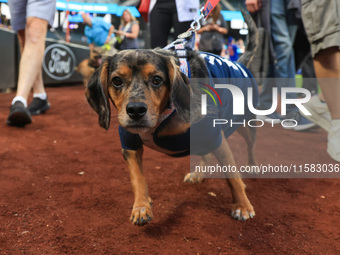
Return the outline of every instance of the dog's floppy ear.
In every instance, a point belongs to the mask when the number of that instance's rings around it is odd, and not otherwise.
[[[108,92],[108,60],[105,60],[101,66],[97,69],[91,77],[87,85],[85,94],[88,101],[91,107],[96,111],[99,116],[99,125],[107,130],[109,130],[111,113]]]
[[[168,66],[169,70],[169,74],[171,85],[171,89],[170,93],[171,101],[174,105],[180,117],[186,122],[190,122],[190,108],[191,94],[190,83],[188,77],[180,71],[179,66],[177,65],[174,57],[170,57],[170,60]]]

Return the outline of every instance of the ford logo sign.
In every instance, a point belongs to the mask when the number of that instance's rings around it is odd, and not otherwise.
[[[72,76],[75,68],[76,60],[74,55],[70,48],[64,45],[60,44],[52,44],[45,49],[43,65],[43,68],[46,74],[51,78],[57,80],[63,80],[67,79]]]

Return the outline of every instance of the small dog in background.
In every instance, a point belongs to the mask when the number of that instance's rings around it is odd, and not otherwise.
[[[75,69],[75,71],[79,72],[83,77],[83,83],[85,87],[88,83],[90,78],[97,68],[101,65],[103,57],[104,51],[104,49],[100,47],[95,47],[91,52],[90,50],[90,54],[89,58],[83,60]]]

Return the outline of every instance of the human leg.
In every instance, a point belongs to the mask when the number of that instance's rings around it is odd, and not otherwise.
[[[298,27],[296,20],[292,12],[287,10],[287,5],[286,1],[279,1],[271,0],[271,28],[272,38],[276,55],[276,60],[274,68],[274,77],[277,78],[276,83],[279,93],[280,93],[282,87],[290,87],[294,88],[296,86],[295,81],[295,61],[294,56],[293,45]],[[289,115],[298,112],[297,107],[290,105],[286,108]],[[286,96],[290,99],[297,98],[297,94],[291,93]]]
[[[285,78],[293,78],[295,75],[295,67],[292,41],[295,37],[297,29],[297,22],[294,26],[294,22],[288,21],[287,9],[287,5],[286,1],[280,1],[270,0],[270,4],[267,8],[267,11],[270,12],[270,25],[271,23],[270,31],[276,57],[276,59],[269,64],[267,79],[265,79],[260,96],[260,102],[259,109],[266,110],[271,108],[273,101],[273,88],[277,86],[279,94],[282,86],[295,87],[295,80]],[[288,97],[294,97],[294,95],[289,94]],[[288,108],[289,113],[292,109]],[[297,109],[293,109],[293,110],[297,111]]]
[[[182,33],[186,31],[190,28],[191,22],[192,21],[179,22],[178,19],[178,15],[176,10],[172,18],[172,22],[174,29],[174,39],[177,39],[177,36]]]
[[[340,10],[340,5],[339,1],[328,1],[326,0],[312,1],[302,0],[302,15],[304,24],[311,46],[311,51],[314,58],[314,65],[316,73],[322,92],[323,98],[327,103],[332,119],[329,124],[327,151],[330,156],[335,160],[340,162],[340,104],[339,100],[340,96],[340,33],[339,29],[340,22],[340,18],[338,14]]]
[[[340,23],[340,18],[338,14],[340,11],[340,5],[339,1],[332,1],[324,0],[314,1],[302,0],[302,15],[303,21],[308,38],[311,44],[311,51],[314,61],[315,72],[322,90],[321,100],[325,100],[327,103],[333,119],[340,119],[340,104],[339,99],[340,87],[339,83],[340,73],[340,33],[339,29]]]
[[[43,84],[41,67],[44,53],[45,43],[45,39],[47,31],[47,24],[50,23],[52,25],[54,17],[56,2],[56,0],[48,0],[44,1],[28,0],[24,1],[18,0],[10,0],[9,4],[12,17],[12,25],[14,30],[18,31],[18,36],[21,53],[21,58],[19,66],[19,76],[16,97],[12,100],[12,104],[9,116],[7,120],[7,124],[17,126],[23,126],[32,122],[29,110],[27,108],[27,99],[32,87],[35,94],[35,96],[46,98],[45,103],[49,106]]]
[[[171,2],[168,3],[163,1],[161,1],[156,3],[150,14],[150,24],[151,44],[151,48],[161,47],[165,47],[167,45],[168,41],[168,36],[170,32],[170,30],[172,26],[172,13],[177,11],[175,10],[177,9],[171,10]]]
[[[340,119],[340,100],[339,102],[340,94],[340,49],[337,47],[332,47],[318,53],[314,60],[314,64],[319,84],[321,88],[322,92],[318,95],[313,97],[305,106],[312,115],[306,117],[310,119],[329,132],[331,128],[331,120]]]
[[[27,108],[27,100],[32,87],[34,86],[36,90],[41,91],[41,86],[43,90],[42,77],[39,81],[38,75],[41,74],[41,66],[43,58],[45,45],[45,38],[47,30],[47,21],[32,17],[28,17],[28,18],[24,37],[22,32],[19,32],[19,42],[21,46],[22,52],[19,68],[19,76],[16,96],[13,100],[9,116],[7,120],[7,125],[23,126],[32,122],[29,110]]]
[[[330,127],[328,135],[328,142],[327,151],[330,156],[336,161],[340,161],[340,94],[340,51],[339,47],[332,47],[318,53],[315,58],[314,61],[316,72],[322,92],[328,106],[332,119],[330,123]]]
[[[314,63],[317,77],[319,78],[319,83],[323,93],[323,95],[326,101],[333,120],[334,119],[340,119],[340,57],[340,51],[339,47],[332,47],[324,50],[315,56]]]
[[[25,33],[18,31],[19,42],[22,54],[19,69],[19,75],[17,95],[27,99],[29,93],[32,87],[34,92],[35,93],[44,94],[45,92],[43,83],[41,66],[44,53],[45,43],[45,39],[47,31],[47,24],[53,25],[54,16],[56,9],[56,0],[47,0],[43,1],[29,0],[23,1],[15,0],[11,0],[10,6],[11,10],[16,16],[11,18],[16,19],[21,22],[17,26],[17,30],[22,29],[22,24],[25,23]],[[30,65],[30,59],[32,60]]]
[[[33,86],[33,101],[29,104],[28,109],[32,116],[33,115],[37,115],[45,112],[50,108],[50,104],[47,99],[47,95],[44,88],[43,84],[42,73],[42,69],[39,69],[39,72]],[[18,38],[20,49],[22,54],[24,48],[25,42],[25,30],[19,30],[17,34],[18,34]],[[15,99],[14,102],[16,101]],[[27,105],[27,100],[26,103]]]
[[[37,93],[44,92],[44,90],[41,73],[41,67],[44,54],[46,31],[47,33],[47,22],[48,21],[33,17],[28,17],[27,22],[25,36],[25,43],[20,62],[19,71],[18,87],[16,95],[27,99],[32,88],[34,85],[34,89]]]
[[[279,1],[271,0],[270,15],[271,13],[271,32],[274,48],[276,55],[276,60],[274,68],[275,85],[276,85],[280,94],[282,88],[296,88],[295,79],[295,74],[296,72],[293,45],[298,27],[297,20],[295,14],[292,10],[288,10],[288,0]],[[295,104],[288,104],[286,109],[287,111],[287,118],[295,120],[295,124],[291,128],[297,131],[301,131],[313,128],[316,124],[302,116],[299,112],[299,110]],[[297,99],[297,93],[286,93],[286,99]]]

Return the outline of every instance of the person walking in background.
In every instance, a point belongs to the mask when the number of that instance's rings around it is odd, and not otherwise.
[[[19,0],[8,0],[11,16],[11,22],[13,30],[17,31],[21,54],[19,69],[19,75],[16,95],[12,101],[9,115],[7,120],[7,124],[13,126],[21,127],[32,122],[31,115],[37,115],[47,111],[50,107],[44,87],[42,76],[42,64],[45,46],[45,39],[47,32],[48,24],[52,25],[54,20],[54,16],[56,9],[56,0],[29,0],[25,1]],[[27,101],[32,87],[33,89],[33,100],[27,108]]]
[[[267,79],[265,79],[260,96],[260,102],[258,109],[263,110],[267,110],[271,108],[273,101],[272,95],[274,86],[278,88],[278,93],[281,93],[281,88],[285,87],[296,88],[295,77],[296,72],[293,46],[298,26],[297,19],[300,12],[300,0],[246,0],[245,2],[249,12],[253,13],[263,9],[262,15],[264,26],[270,29],[269,33],[271,37],[273,49],[273,57],[270,64]],[[287,113],[285,118],[295,120],[296,125],[291,129],[298,131],[307,130],[316,126],[315,124],[301,115],[298,108],[295,105],[291,104],[287,106]],[[272,123],[279,123],[283,120],[283,116],[275,112],[265,116],[256,116],[259,118]],[[287,93],[287,99],[297,99],[297,94],[295,93]]]
[[[304,105],[312,114],[311,116],[305,116],[328,131],[328,140],[327,151],[331,158],[340,162],[340,15],[340,1],[318,0],[302,0],[302,15],[303,21],[308,38],[311,44],[311,52],[313,57],[315,70],[322,92],[324,98],[321,98],[317,95]]]
[[[196,32],[200,35],[199,50],[202,51],[209,52],[217,55],[221,55],[224,48],[224,35],[228,33],[227,25],[221,13],[221,5],[217,4],[216,6],[209,15],[205,21],[204,19],[201,23],[202,27]]]
[[[139,47],[138,41],[138,37],[140,29],[139,24],[136,18],[131,14],[129,10],[125,10],[122,16],[121,17],[121,21],[118,32],[117,30],[115,34],[119,36],[121,41],[120,46],[120,50],[131,49],[138,49]]]
[[[178,35],[188,30],[193,19],[197,17],[199,10],[199,0],[151,0],[150,4],[149,13],[150,28],[151,38],[151,48],[161,47],[165,47],[168,43],[168,39],[172,26],[174,29],[174,39],[176,39]]]
[[[104,18],[100,17],[95,17],[91,18],[89,15],[84,12],[80,12],[81,15],[83,19],[83,22],[85,25],[84,33],[87,38],[87,41],[89,45],[90,51],[93,51],[96,46],[103,46],[104,44],[108,44],[114,36],[114,26],[111,24],[105,21]]]

